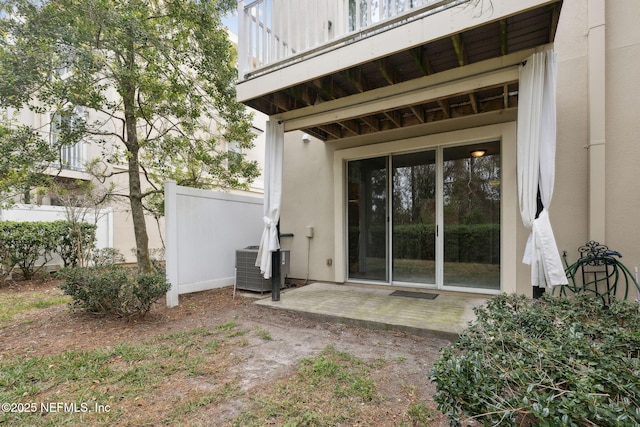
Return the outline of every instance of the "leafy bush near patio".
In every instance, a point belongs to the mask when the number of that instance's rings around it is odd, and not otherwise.
[[[474,418],[486,425],[593,426],[637,426],[640,422],[640,303],[629,301],[616,301],[606,308],[597,300],[584,297],[574,299],[547,297],[537,300],[528,300],[522,296],[501,295],[490,299],[486,305],[476,309],[477,320],[464,332],[454,346],[443,349],[431,372],[431,379],[436,385],[435,401],[453,426]]]
[[[156,273],[138,274],[131,268],[115,265],[81,268],[66,268],[58,271],[58,277],[64,280],[59,286],[65,294],[71,296],[74,306],[83,311],[94,313],[111,313],[126,318],[145,315],[151,308],[154,303],[169,290],[170,286],[164,274]]]

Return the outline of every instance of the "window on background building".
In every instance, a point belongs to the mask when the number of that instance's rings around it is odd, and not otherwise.
[[[64,130],[72,130],[82,122],[86,121],[88,113],[85,107],[80,106],[76,106],[69,117],[64,117],[58,113],[52,114],[50,125],[50,144],[53,146],[59,146],[59,164],[63,169],[78,170],[84,170],[84,142],[80,140],[73,144],[61,144],[61,135]]]
[[[227,143],[227,146],[229,166],[235,165],[239,164],[242,160],[242,149],[238,141],[231,141]]]

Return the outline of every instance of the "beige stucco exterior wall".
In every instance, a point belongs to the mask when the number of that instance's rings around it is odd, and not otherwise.
[[[333,281],[335,264],[334,253],[334,234],[335,226],[333,218],[334,214],[333,191],[333,148],[314,138],[310,138],[309,142],[302,142],[303,132],[295,131],[285,134],[282,208],[280,229],[282,233],[293,233],[294,237],[283,237],[281,241],[282,247],[291,251],[291,270],[290,277],[302,279]],[[306,229],[309,226],[313,227],[313,238],[306,237]]]
[[[640,3],[635,0],[619,0],[605,3],[605,47],[601,50],[593,39],[602,28],[589,32],[595,9],[601,10],[603,0],[564,0],[554,47],[558,55],[558,86],[557,93],[558,123],[555,190],[550,212],[559,252],[567,251],[569,262],[576,261],[578,247],[598,235],[607,236],[603,243],[625,255],[622,262],[631,269],[640,264],[640,228],[638,224],[640,209],[640,195],[638,188],[640,181],[640,145],[636,140],[640,132],[640,117],[637,106],[640,93],[637,71],[640,66]],[[286,134],[282,219],[282,232],[293,232],[295,237],[283,239],[283,246],[292,250],[292,277],[303,278],[307,276],[307,253],[310,254],[309,277],[313,280],[343,281],[344,276],[344,251],[341,240],[344,217],[339,192],[344,180],[338,150],[361,145],[342,142],[327,144],[312,139],[311,143],[302,143],[300,131]],[[528,233],[521,225],[516,197],[503,195],[504,216],[511,226],[502,233],[516,233],[503,239],[503,290],[531,295],[530,270],[521,260]],[[504,180],[512,179],[515,186],[515,154],[511,156],[503,141]],[[384,140],[357,150],[356,157],[367,157],[386,150]],[[587,148],[603,127],[605,136],[604,147]],[[310,240],[305,237],[305,228],[308,224],[314,226],[315,234]],[[599,68],[593,65],[605,60],[604,76],[594,75]],[[589,88],[598,84],[599,79],[604,82],[604,90],[593,90],[590,97]],[[452,133],[447,131],[440,134],[440,140],[450,140]],[[599,93],[604,93],[604,112],[597,98]],[[589,193],[600,187],[605,189],[605,195]],[[395,150],[402,145],[396,143],[403,137],[393,136]],[[597,207],[601,200],[605,201],[604,210]],[[602,150],[605,154],[603,159],[595,150]],[[598,223],[604,223],[604,230],[598,230]],[[327,259],[332,259],[332,267],[327,266]]]
[[[628,267],[640,266],[640,144],[638,140],[640,133],[640,112],[638,108],[640,93],[639,74],[640,62],[640,2],[629,0],[613,2],[607,0],[605,13],[606,25],[606,115],[606,231],[606,244],[622,253],[624,257],[621,261]]]
[[[555,39],[554,48],[558,56],[557,107],[557,131],[556,176],[553,199],[550,210],[550,215],[559,251],[567,251],[569,261],[575,260],[578,255],[577,248],[587,241],[588,219],[588,152],[586,148],[589,139],[587,90],[588,84],[587,61],[587,13],[586,2],[569,0],[564,2]]]
[[[631,269],[640,265],[640,229],[638,222],[640,207],[640,195],[638,188],[640,181],[640,145],[636,140],[640,132],[640,117],[637,106],[639,95],[638,72],[640,64],[640,3],[633,0],[619,0],[614,2],[602,0],[564,0],[555,45],[558,56],[558,139],[556,183],[551,215],[559,249],[568,251],[570,262],[578,257],[577,247],[593,238],[623,254],[622,262]],[[603,3],[605,16],[604,49],[595,49],[588,39],[598,35],[589,23],[594,21],[594,9],[601,8]],[[604,102],[598,99],[599,90],[590,90],[589,58],[596,63],[604,61],[604,76],[595,75],[597,70],[591,72],[591,79],[604,81]],[[604,127],[604,144],[592,148],[603,151],[594,158],[587,147],[596,140],[599,127]],[[592,186],[602,186],[605,194],[590,194],[590,179]],[[590,207],[590,202],[605,206],[601,215],[598,207]],[[598,166],[590,172],[590,164]],[[605,112],[599,111],[603,103]]]
[[[526,289],[515,289],[518,275],[527,275],[519,264],[526,239],[526,233],[519,220],[515,174],[515,122],[489,123],[483,126],[469,126],[469,122],[461,121],[459,130],[432,133],[416,137],[397,135],[390,141],[366,145],[352,145],[346,140],[327,144],[312,138],[309,142],[302,142],[302,132],[296,131],[285,134],[282,211],[281,216],[281,233],[294,233],[294,237],[282,238],[282,247],[291,251],[291,268],[290,277],[301,279],[344,282],[346,277],[346,244],[344,228],[344,165],[346,160],[384,155],[449,145],[496,140],[502,140],[503,174],[503,205],[502,212],[503,244],[501,273],[504,290],[508,292],[526,292]],[[307,226],[314,226],[314,235],[311,239],[305,235]]]

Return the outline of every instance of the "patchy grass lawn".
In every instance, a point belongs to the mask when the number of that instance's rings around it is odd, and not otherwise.
[[[248,344],[247,335],[268,339],[260,328],[248,329],[235,322],[228,322],[211,329],[199,327],[186,332],[158,336],[139,343],[124,344],[90,351],[67,351],[60,354],[43,357],[9,359],[0,361],[0,402],[11,402],[10,407],[4,408],[0,424],[44,426],[75,425],[201,425],[207,425],[199,413],[204,407],[242,398],[249,404],[229,425],[242,426],[286,425],[291,426],[328,426],[350,424],[368,418],[367,413],[383,399],[376,393],[377,385],[371,371],[390,362],[381,359],[365,362],[330,345],[316,357],[303,359],[297,366],[294,375],[279,380],[252,395],[245,394],[239,381],[226,379],[228,369],[239,362],[235,354]],[[432,413],[421,401],[409,407],[399,426],[427,426]],[[173,384],[199,384],[185,395],[172,388]],[[150,411],[149,401],[157,402]]]
[[[234,427],[276,425],[301,426],[333,426],[359,424],[360,420],[366,419],[366,413],[374,406],[380,403],[382,398],[377,392],[377,385],[371,371],[389,362],[381,359],[371,362],[365,362],[347,353],[338,351],[330,344],[317,357],[304,359],[298,365],[295,375],[277,382],[252,398],[253,404],[251,408],[244,411],[234,422]],[[409,407],[400,426],[427,426],[432,416],[431,411],[420,402]]]
[[[238,362],[233,352],[246,344],[245,335],[252,332],[231,321],[212,329],[198,327],[189,331],[158,336],[138,343],[129,343],[87,351],[66,351],[59,354],[43,357],[9,359],[0,361],[0,402],[16,402],[15,411],[3,411],[3,421],[8,424],[52,426],[65,425],[173,425],[188,418],[190,414],[202,406],[225,400],[241,393],[238,383],[222,381],[228,367]],[[200,383],[200,387],[185,396],[172,388],[172,384],[185,382]],[[153,399],[159,403],[151,412],[147,403]],[[68,404],[60,411],[56,403]],[[18,413],[25,408],[27,413]]]
[[[217,290],[181,297],[180,307],[170,309],[159,303],[146,318],[126,322],[118,318],[75,313],[65,306],[68,301],[55,286],[0,288],[0,312],[3,316],[0,331],[0,404],[4,403],[0,417],[0,426],[157,426],[174,425],[197,426],[400,426],[447,426],[432,399],[433,388],[428,381],[428,372],[444,342],[307,320],[294,315],[256,306],[247,298],[232,298],[232,290]]]
[[[3,293],[0,294],[0,329],[3,323],[13,320],[16,316],[32,310],[46,308],[51,306],[65,304],[71,301],[70,297],[63,295],[61,290],[55,288],[51,290],[27,290],[23,292]]]

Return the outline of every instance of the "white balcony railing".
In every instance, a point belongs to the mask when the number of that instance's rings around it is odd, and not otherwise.
[[[80,141],[70,146],[66,146],[61,148],[60,155],[60,163],[63,169],[68,169],[78,171],[85,171],[84,158],[84,145],[82,141]]]
[[[255,74],[272,69],[283,62],[315,54],[351,41],[366,37],[388,28],[473,0],[262,0],[246,1],[240,0],[239,5],[239,68],[241,80],[249,78]]]
[[[88,117],[88,111],[85,107],[77,106],[73,109],[73,115],[69,118],[62,118],[61,114],[55,113],[51,115],[50,124],[49,140],[52,147],[58,147],[59,150],[59,163],[55,165],[68,170],[85,171],[85,143],[81,140],[72,145],[59,146],[60,129],[64,121],[70,127],[76,122],[86,121]]]

